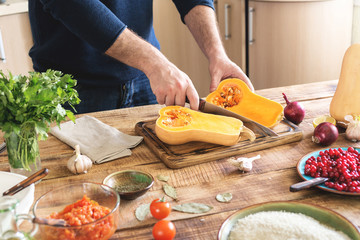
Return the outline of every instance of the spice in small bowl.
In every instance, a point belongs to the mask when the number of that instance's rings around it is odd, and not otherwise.
[[[145,192],[151,188],[154,182],[154,179],[152,175],[146,172],[137,170],[126,170],[122,171],[116,172],[109,175],[103,180],[103,184],[104,184],[109,186],[119,193],[121,199],[132,200],[138,198],[136,197],[142,196]]]

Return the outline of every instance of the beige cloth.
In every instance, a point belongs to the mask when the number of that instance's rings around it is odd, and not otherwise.
[[[95,163],[101,163],[113,160],[119,158],[131,155],[131,150],[128,148],[134,148],[142,141],[143,137],[139,136],[131,136],[121,132],[115,128],[105,124],[97,119],[86,115],[77,119],[75,124],[71,121],[60,124],[60,130],[58,126],[51,128],[50,132],[56,137],[67,144],[74,148],[78,143],[81,153],[87,156]]]

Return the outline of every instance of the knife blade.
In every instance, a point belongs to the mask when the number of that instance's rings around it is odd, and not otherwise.
[[[265,132],[267,135],[272,136],[277,136],[279,135],[269,128],[266,127],[248,118],[218,106],[204,100],[205,99],[200,99],[199,102],[199,111],[206,113],[209,113],[219,115],[227,116],[236,118],[246,123],[251,123],[255,125]]]

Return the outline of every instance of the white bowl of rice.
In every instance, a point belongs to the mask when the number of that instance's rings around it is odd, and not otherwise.
[[[292,201],[285,201],[283,202],[268,202],[254,205],[242,209],[238,211],[225,220],[218,233],[218,240],[260,240],[322,240],[326,239],[347,240],[360,240],[360,234],[359,229],[343,216],[329,209],[314,205]]]

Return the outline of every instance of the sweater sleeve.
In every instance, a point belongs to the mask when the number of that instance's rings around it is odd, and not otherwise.
[[[51,14],[55,19],[59,21],[74,34],[88,43],[100,51],[105,52],[114,42],[118,36],[127,26],[101,2],[97,0],[40,0],[44,7],[44,10]]]
[[[213,10],[214,8],[213,0],[173,0],[180,15],[182,21],[184,24],[184,18],[187,13],[194,7],[198,5],[203,5],[211,7]]]

